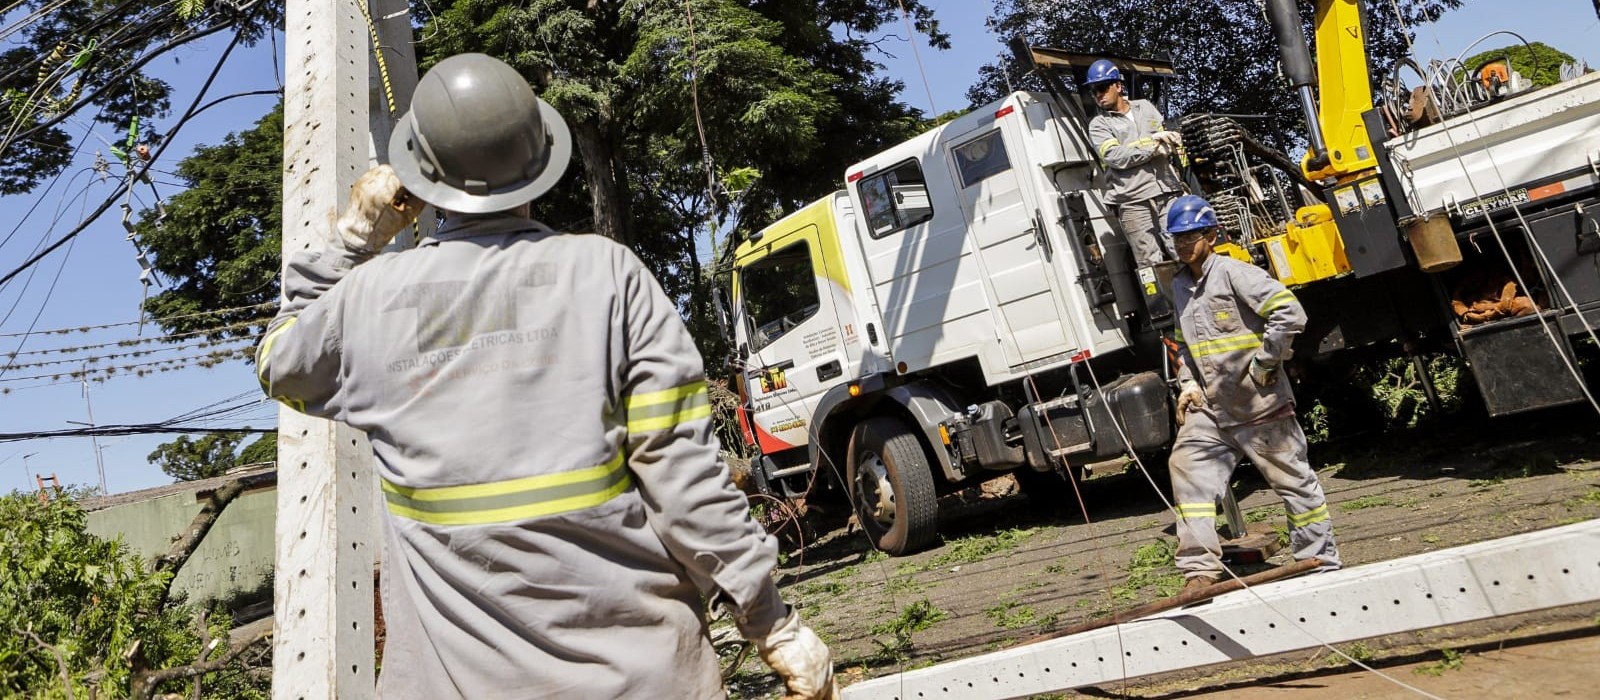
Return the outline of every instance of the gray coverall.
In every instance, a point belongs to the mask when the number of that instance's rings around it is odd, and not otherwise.
[[[1292,388],[1280,365],[1277,381],[1263,388],[1247,375],[1252,356],[1274,364],[1290,358],[1292,339],[1305,327],[1306,313],[1291,291],[1258,267],[1215,253],[1204,262],[1198,281],[1186,265],[1176,275],[1173,283],[1178,320],[1175,332],[1182,359],[1179,381],[1194,379],[1203,388],[1207,405],[1186,415],[1170,457],[1169,468],[1179,518],[1176,564],[1188,576],[1221,577],[1220,545],[1215,528],[1217,506],[1242,455],[1250,459],[1285,503],[1290,527],[1290,544],[1295,560],[1317,557],[1327,570],[1340,567],[1325,495],[1308,461],[1306,438],[1295,418]]]
[[[503,215],[457,216],[416,249],[372,258],[341,250],[294,253],[284,273],[285,303],[257,351],[258,371],[268,393],[302,411],[364,429],[371,439],[386,505],[382,592],[387,628],[379,695],[394,698],[723,698],[718,661],[708,639],[700,595],[725,597],[743,628],[767,633],[787,612],[771,577],[777,545],[748,515],[746,497],[733,487],[713,435],[702,361],[672,303],[632,252],[598,235],[558,235],[535,221]]]
[[[1147,100],[1130,100],[1130,109],[1126,114],[1103,110],[1089,122],[1090,139],[1109,170],[1109,185],[1104,201],[1114,206],[1133,253],[1136,266],[1150,266],[1175,257],[1160,234],[1170,202],[1185,188],[1166,155],[1160,152],[1152,136],[1163,129],[1163,118],[1158,109]]]

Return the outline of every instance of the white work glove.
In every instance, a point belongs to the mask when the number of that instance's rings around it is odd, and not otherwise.
[[[1163,130],[1159,131],[1152,135],[1152,138],[1160,144],[1165,145],[1170,152],[1176,152],[1183,144],[1180,132]]]
[[[1207,403],[1199,384],[1191,379],[1182,383],[1177,400],[1175,417],[1176,423],[1180,426],[1186,422],[1186,414],[1192,410],[1196,410]]]
[[[801,622],[798,612],[791,609],[787,618],[763,638],[750,639],[756,646],[762,660],[782,678],[787,690],[783,700],[832,700],[839,696],[833,673],[830,650],[814,632]]]
[[[388,165],[379,165],[365,172],[352,187],[348,206],[338,220],[337,229],[343,245],[353,252],[376,253],[389,243],[402,229],[413,221],[422,210],[424,203],[403,189],[393,169]]]
[[[1277,364],[1265,362],[1256,356],[1251,359],[1248,369],[1248,373],[1251,379],[1258,386],[1265,387],[1273,385],[1277,380]]]

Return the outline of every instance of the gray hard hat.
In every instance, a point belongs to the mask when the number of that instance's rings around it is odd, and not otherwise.
[[[503,211],[533,200],[548,191],[561,177],[570,159],[572,147],[569,129],[553,107],[536,97],[525,79],[513,67],[485,54],[469,53],[452,56],[438,63],[419,80],[409,112],[397,124],[388,146],[391,165],[406,189],[424,201],[448,211],[473,214]]]

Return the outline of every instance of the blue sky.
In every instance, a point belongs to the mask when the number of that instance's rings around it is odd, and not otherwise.
[[[115,209],[79,236],[69,253],[59,252],[45,260],[30,284],[26,274],[0,292],[0,318],[16,303],[16,312],[0,324],[0,356],[19,349],[20,337],[38,314],[37,330],[135,321],[141,293],[133,246],[126,240]],[[1416,48],[1419,59],[1453,57],[1487,32],[1505,29],[1548,44],[1600,67],[1600,25],[1590,0],[1472,0],[1436,25],[1419,27]],[[1005,52],[1003,41],[984,27],[990,3],[971,0],[930,0],[954,46],[946,52],[920,45],[921,71],[907,42],[884,44],[895,55],[882,58],[890,75],[906,82],[903,100],[930,113],[966,108],[965,92],[976,78],[978,67]],[[249,366],[236,360],[210,369],[193,368],[139,378],[124,376],[89,386],[95,420],[101,424],[154,422],[257,389]],[[69,421],[88,421],[82,390],[77,383],[9,379],[54,371],[51,367],[13,369],[0,378],[0,414],[0,433],[71,428]],[[30,472],[56,473],[63,483],[98,484],[93,445],[85,438],[0,443],[0,492],[32,485],[24,471],[24,454]],[[71,188],[57,187],[0,251],[0,271],[8,271],[29,256],[35,243],[56,238],[72,226],[85,203],[91,208],[110,193],[111,186],[97,184],[77,193],[90,178],[80,175]],[[170,170],[198,144],[217,144],[228,133],[249,128],[272,104],[271,97],[250,97],[222,104],[186,126],[157,168]],[[174,437],[158,435],[101,439],[108,490],[120,492],[167,483],[170,479],[145,459],[155,446]],[[214,40],[154,61],[151,69],[174,84],[174,114],[158,126],[167,129],[193,97],[222,50],[226,40]],[[207,99],[233,93],[277,87],[274,66],[281,65],[281,40],[276,57],[271,43],[236,50]],[[30,337],[20,350],[28,351],[135,339],[136,326],[122,326],[94,332]],[[0,239],[17,225],[39,194],[0,198]],[[62,185],[124,135],[110,127],[97,127],[81,162],[69,169]],[[227,423],[271,427],[275,422],[275,406],[261,403],[243,415],[251,420]],[[1513,42],[1511,37],[1495,37],[1480,49]],[[35,355],[31,362],[62,359],[69,355]],[[51,232],[50,221],[59,207],[62,220]],[[885,31],[904,37],[904,27],[890,26]],[[165,197],[175,192],[171,186],[158,186]],[[60,270],[60,277],[49,294],[51,278]],[[116,360],[117,364],[163,358]],[[148,187],[138,191],[149,202]]]

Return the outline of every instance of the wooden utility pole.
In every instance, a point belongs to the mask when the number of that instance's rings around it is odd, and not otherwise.
[[[372,470],[372,453],[363,433],[347,426],[309,417],[284,407],[280,409],[275,569],[273,698],[362,700],[375,696],[373,629],[373,568],[379,557],[378,494]],[[286,8],[283,250],[285,261],[292,252],[337,243],[332,226],[356,178],[385,153],[392,122],[406,109],[417,78],[404,0],[372,0],[371,4],[325,0],[288,0]],[[372,35],[379,35],[386,68],[377,70]],[[388,94],[395,95],[394,114],[388,108]]]

